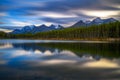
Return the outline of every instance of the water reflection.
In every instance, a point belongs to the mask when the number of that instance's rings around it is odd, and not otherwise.
[[[16,75],[19,75],[22,79],[23,80],[38,80],[33,78],[33,77],[37,76],[33,74],[37,74],[39,79],[48,80],[56,80],[56,77],[60,80],[66,78],[65,80],[78,80],[81,78],[88,80],[89,80],[90,77],[96,78],[98,80],[102,80],[103,78],[111,80],[114,79],[120,79],[120,77],[117,75],[120,75],[120,63],[119,44],[113,43],[105,43],[95,44],[89,43],[91,44],[85,43],[33,43],[34,41],[31,43],[25,43],[27,42],[23,40],[23,44],[22,42],[12,43],[8,41],[5,44],[5,40],[4,42],[0,42],[0,73],[1,74],[5,76],[3,78],[7,80],[7,77],[9,80],[9,78],[13,79],[20,78]],[[60,73],[64,77],[58,78]],[[23,76],[29,76],[29,78],[27,79]],[[86,75],[89,78],[84,77],[82,77]],[[96,74],[100,74],[99,75],[95,77]],[[13,72],[17,72],[17,74],[16,74]],[[52,72],[54,74],[49,74]],[[72,79],[75,77],[77,79]],[[9,74],[12,74],[10,77]],[[0,77],[1,78],[2,77],[0,74]],[[91,75],[88,74],[91,73]],[[79,75],[82,74],[82,76]],[[20,69],[21,71],[18,70]],[[73,74],[70,73],[75,73]],[[47,75],[46,77],[44,76]],[[67,75],[66,73],[67,71]]]
[[[6,43],[8,44],[0,44],[0,49],[8,48],[12,48],[13,47],[12,44]]]

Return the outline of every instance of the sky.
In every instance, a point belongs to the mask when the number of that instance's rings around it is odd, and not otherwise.
[[[60,24],[64,26],[69,26],[80,20],[89,20],[93,19],[97,17],[105,18],[109,18],[112,17],[117,19],[120,20],[120,0],[0,0],[0,30],[8,30],[13,29],[16,27],[14,26],[22,27],[26,25],[35,25],[37,26],[43,24],[49,25],[52,24]]]

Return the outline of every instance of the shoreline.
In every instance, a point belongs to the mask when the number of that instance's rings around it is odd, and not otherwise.
[[[50,40],[63,41],[73,41],[80,42],[78,41],[83,42],[120,42],[120,38],[109,38],[105,39],[107,38],[101,39],[94,38],[92,39],[87,39],[89,38],[83,39],[58,39],[54,38],[46,39],[41,38],[43,39],[39,38],[39,39],[38,38],[34,39],[26,38],[3,38],[5,39],[0,39],[1,40],[9,40],[7,39],[12,40],[45,40],[45,41]]]

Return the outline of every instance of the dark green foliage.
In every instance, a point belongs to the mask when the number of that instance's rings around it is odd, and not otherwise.
[[[7,33],[0,31],[0,39],[3,38],[7,38],[8,37]]]

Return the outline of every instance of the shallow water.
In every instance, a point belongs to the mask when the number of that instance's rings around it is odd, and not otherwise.
[[[119,43],[111,43],[103,41],[102,42],[98,41],[95,42],[91,41],[73,41],[45,40],[17,40],[13,39],[15,40],[0,40],[0,80],[120,80],[120,62]]]

